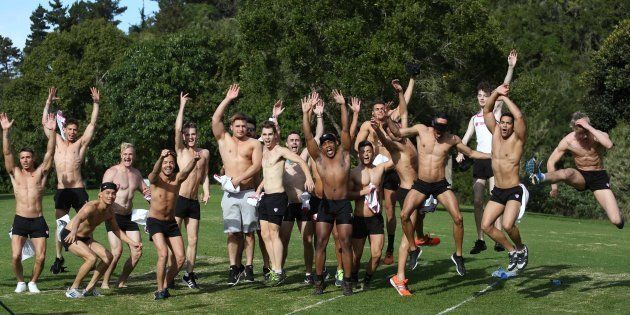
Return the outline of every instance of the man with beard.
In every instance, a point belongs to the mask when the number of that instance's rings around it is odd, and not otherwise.
[[[19,153],[19,168],[15,163],[9,140],[9,131],[13,124],[13,120],[10,120],[3,112],[0,116],[0,122],[3,132],[3,151],[5,168],[10,177],[15,197],[15,215],[11,231],[12,267],[18,281],[15,292],[20,293],[28,290],[32,293],[39,293],[36,283],[42,271],[44,265],[46,253],[46,240],[49,236],[49,230],[42,212],[42,199],[47,177],[52,166],[56,137],[49,137],[46,151],[42,163],[39,167],[35,167],[33,150],[26,148],[21,149]],[[33,244],[35,257],[31,279],[27,285],[24,281],[22,259],[22,250],[29,236]],[[49,114],[44,125],[50,132],[54,132],[56,127],[55,114]]]
[[[352,255],[351,246],[352,222],[352,207],[347,195],[347,183],[349,178],[351,141],[345,99],[339,91],[333,90],[332,97],[340,105],[341,119],[341,147],[337,143],[337,137],[332,134],[324,134],[320,139],[320,146],[315,142],[310,125],[310,118],[313,108],[311,102],[305,99],[302,102],[303,120],[302,124],[308,151],[316,166],[322,182],[325,197],[317,214],[316,234],[317,238],[316,261],[316,270],[317,276],[314,294],[322,294],[324,289],[324,277],[323,273],[325,261],[325,251],[333,225],[335,222],[340,242],[344,273],[344,280],[342,285],[344,296],[353,294],[349,277],[351,270]]]
[[[183,241],[179,227],[174,216],[178,193],[181,185],[195,168],[196,164],[201,158],[198,152],[193,153],[192,158],[189,162],[179,173],[175,173],[176,158],[174,152],[164,148],[154,166],[152,172],[148,175],[148,179],[151,184],[151,205],[146,222],[146,226],[150,239],[155,245],[158,257],[156,266],[157,290],[154,294],[156,300],[170,297],[167,285],[171,283],[183,265],[185,259]],[[166,274],[166,266],[170,250],[172,254],[169,268]]]
[[[197,243],[199,231],[200,211],[200,205],[198,199],[198,195],[200,184],[203,188],[203,192],[202,201],[207,204],[210,193],[209,180],[207,175],[209,162],[209,150],[197,148],[197,129],[195,124],[191,122],[183,124],[184,109],[186,104],[189,99],[188,94],[180,92],[180,106],[175,125],[175,151],[178,155],[177,162],[179,168],[182,169],[197,155],[201,157],[191,173],[181,185],[175,211],[175,216],[177,223],[180,228],[185,227],[187,234],[186,262],[185,271],[182,280],[192,289],[198,289],[194,269],[197,251]]]
[[[56,147],[54,159],[57,176],[57,191],[54,197],[56,213],[56,218],[59,219],[68,213],[72,206],[77,212],[89,199],[81,174],[81,168],[88,146],[92,139],[95,129],[98,116],[100,100],[100,92],[95,88],[90,88],[93,105],[90,121],[81,137],[78,136],[78,121],[74,119],[66,119],[62,130],[67,139],[55,133],[45,131],[47,137],[56,136]],[[64,261],[61,250],[61,243],[56,241],[56,257],[55,261],[51,267],[51,272],[57,274],[65,270],[63,266]],[[56,96],[56,88],[49,88],[49,94],[43,112],[42,123],[48,115],[49,108],[53,101],[58,99]]]
[[[103,222],[110,224],[112,232],[123,241],[138,250],[142,250],[142,244],[131,239],[124,233],[122,233],[117,224],[114,213],[112,208],[114,204],[117,190],[117,185],[111,182],[107,182],[100,185],[100,192],[97,200],[89,202],[82,207],[65,228],[61,231],[60,236],[62,244],[66,250],[71,252],[84,260],[71,287],[65,293],[66,297],[71,298],[81,298],[85,296],[102,296],[94,287],[111,262],[112,254],[108,251],[92,237],[93,231]],[[94,270],[92,279],[81,293],[78,289],[81,282],[91,270]],[[100,259],[100,264],[96,263]]]
[[[591,126],[589,117],[581,112],[574,112],[569,126],[574,130],[564,137],[548,159],[547,165],[548,173],[542,173],[534,158],[528,162],[526,169],[531,179],[534,184],[551,183],[551,197],[558,197],[558,182],[563,182],[580,191],[587,189],[591,190],[600,206],[604,209],[611,223],[620,229],[624,228],[624,221],[622,217],[615,197],[610,187],[610,179],[603,166],[603,159],[605,150],[613,149],[613,144],[608,134]],[[557,170],[555,165],[567,151],[573,155],[576,168],[570,168]]]
[[[138,224],[131,220],[133,205],[133,198],[136,191],[141,192],[144,196],[150,200],[150,191],[144,181],[140,171],[132,166],[135,156],[135,147],[130,143],[121,143],[121,162],[109,168],[103,176],[103,183],[108,182],[112,182],[116,184],[118,189],[114,203],[112,206],[117,224],[120,230],[125,233],[128,237],[136,242],[141,242],[141,235],[139,229]],[[109,289],[109,280],[122,254],[122,245],[120,239],[112,232],[112,226],[106,223],[106,228],[108,232],[108,238],[113,258],[103,277],[101,289]],[[126,287],[126,283],[129,276],[137,264],[143,252],[129,245],[130,255],[125,263],[116,285],[119,288]]]
[[[284,281],[285,275],[283,271],[283,243],[280,238],[280,227],[287,212],[288,198],[282,181],[285,165],[285,161],[291,161],[300,165],[300,168],[306,177],[303,187],[306,191],[312,191],[314,185],[306,163],[300,156],[283,147],[278,145],[278,136],[275,123],[269,121],[265,121],[262,127],[262,138],[265,146],[262,159],[263,180],[258,189],[257,194],[260,197],[260,191],[264,188],[265,193],[262,197],[258,208],[259,212],[259,217],[264,244],[270,257],[272,271],[270,275],[270,285],[274,286],[278,285]]]
[[[224,226],[224,232],[228,234],[227,243],[230,268],[228,280],[228,284],[236,285],[245,272],[242,263],[242,256],[244,245],[244,237],[253,237],[253,232],[259,229],[256,208],[247,203],[247,198],[254,196],[256,187],[259,182],[259,173],[261,168],[262,152],[262,146],[257,140],[250,138],[246,135],[246,117],[241,114],[235,114],[230,119],[230,128],[232,135],[226,132],[222,119],[227,106],[238,96],[240,88],[237,84],[232,84],[228,90],[224,99],[217,108],[212,118],[212,130],[218,145],[226,176],[231,177],[230,184],[236,190],[224,192],[221,204],[223,212]],[[251,251],[246,251],[248,263],[253,261],[253,247]]]

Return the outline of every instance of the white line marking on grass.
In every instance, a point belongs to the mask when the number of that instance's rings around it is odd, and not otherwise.
[[[497,281],[489,285],[484,289],[475,293],[475,294],[456,305],[446,309],[436,315],[440,315],[445,314],[454,310],[466,303],[467,303],[484,294],[498,284],[501,281]]]
[[[298,309],[288,313],[285,315],[290,315],[295,314],[299,312],[301,312],[317,306],[323,304],[337,299],[343,297],[343,295],[338,295],[340,296],[333,297],[326,300],[320,301],[314,304]]]

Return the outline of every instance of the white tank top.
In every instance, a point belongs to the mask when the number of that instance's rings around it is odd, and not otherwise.
[[[486,126],[484,119],[483,114],[481,112],[473,116],[473,122],[475,129],[476,138],[477,144],[476,150],[480,152],[487,153],[491,153],[492,143],[492,135]]]

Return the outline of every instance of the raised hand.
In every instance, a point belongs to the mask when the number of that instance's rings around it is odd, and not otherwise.
[[[171,151],[168,149],[163,149],[161,152],[160,157],[164,158],[169,155]]]
[[[312,102],[312,98],[311,96],[307,96],[307,97],[302,98],[301,102],[302,112],[306,114],[307,113],[311,112],[313,109]]]
[[[231,101],[237,98],[240,90],[240,86],[237,84],[231,84],[227,92],[225,99],[229,101]]]
[[[509,85],[507,84],[503,84],[496,88],[496,91],[500,94],[498,95],[506,96],[509,92]]]
[[[391,81],[391,83],[393,87],[397,94],[398,93],[403,93],[403,90],[401,85],[400,84],[398,79],[395,79]]]
[[[359,113],[360,111],[361,106],[361,102],[358,98],[354,97],[351,97],[350,100],[350,106],[351,110],[355,113]]]
[[[12,126],[14,122],[14,120],[10,120],[9,122],[9,119],[6,114],[7,113],[0,113],[0,123],[3,130],[9,130]]]
[[[461,163],[464,159],[464,155],[460,152],[459,152],[456,158],[456,162],[459,163]]]
[[[312,105],[317,103],[322,100],[321,99],[319,95],[316,91],[312,91],[310,95],[309,95],[311,99],[312,103]]]
[[[47,117],[47,119],[44,124],[44,127],[50,130],[54,131],[57,125],[56,120],[55,114],[51,113],[49,113]]]
[[[272,116],[276,118],[286,109],[283,107],[283,103],[282,100],[278,100],[274,105],[272,111]]]
[[[512,49],[508,57],[508,64],[510,68],[514,68],[516,64],[517,60],[517,55],[518,57],[517,51],[514,49]]]
[[[325,105],[326,104],[322,101],[324,100],[319,99],[315,105],[315,107],[313,110],[313,111],[317,116],[321,116],[323,114]]]
[[[587,128],[591,126],[590,125],[589,123],[585,118],[581,118],[576,121],[575,120],[575,125],[578,126],[579,126],[585,129],[589,129]]]
[[[184,107],[186,104],[190,99],[188,96],[189,95],[188,93],[184,94],[183,92],[180,92],[180,107]]]
[[[91,96],[94,104],[95,103],[100,103],[100,91],[94,87],[90,88]]]
[[[341,105],[345,105],[345,99],[341,92],[338,90],[334,89],[332,92],[331,96],[332,96],[335,102]]]
[[[50,87],[48,91],[48,97],[46,103],[48,105],[52,104],[52,102],[60,99],[60,98],[56,96],[57,90],[55,87]]]

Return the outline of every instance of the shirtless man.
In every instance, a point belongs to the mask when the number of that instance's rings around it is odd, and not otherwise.
[[[185,260],[182,236],[174,216],[178,193],[182,184],[194,169],[201,158],[198,152],[194,152],[188,164],[178,173],[174,173],[176,161],[174,152],[164,148],[148,177],[151,187],[151,204],[146,224],[150,239],[155,245],[158,257],[156,266],[157,290],[154,294],[156,300],[170,297],[167,285],[172,282],[183,265]],[[169,248],[172,253],[170,264],[166,273],[166,266],[169,255]]]
[[[133,205],[133,198],[136,191],[141,192],[150,201],[150,191],[144,181],[140,171],[132,167],[135,157],[135,149],[133,145],[129,143],[121,143],[121,159],[120,163],[111,167],[104,173],[102,183],[108,182],[112,182],[116,184],[118,189],[114,203],[112,206],[117,224],[120,230],[124,232],[128,237],[136,242],[141,242],[141,235],[139,229],[138,224],[131,220]],[[119,238],[114,234],[110,225],[106,222],[106,229],[108,232],[108,238],[113,258],[103,277],[101,289],[109,289],[109,280],[122,254],[122,244]],[[126,287],[126,283],[129,276],[137,264],[143,252],[129,245],[130,255],[125,264],[117,282],[117,287],[120,288]]]
[[[19,153],[19,167],[15,165],[14,157],[10,148],[9,131],[13,124],[13,120],[10,120],[3,112],[0,116],[0,122],[3,132],[3,151],[5,167],[10,177],[16,201],[15,215],[12,227],[11,245],[12,253],[12,266],[18,282],[15,291],[18,294],[27,290],[27,285],[24,281],[22,261],[22,249],[28,237],[30,237],[35,251],[35,259],[31,279],[28,283],[28,290],[32,293],[39,293],[36,283],[41,274],[45,259],[46,251],[46,240],[49,236],[49,230],[42,212],[42,199],[47,177],[52,165],[52,161],[55,148],[56,137],[49,137],[46,151],[41,165],[36,168],[34,164],[34,154],[32,150],[27,148],[21,149]],[[56,127],[55,114],[49,114],[44,125],[50,132],[54,132]]]
[[[295,221],[301,234],[303,247],[303,252],[305,267],[305,276],[304,283],[309,284],[314,284],[312,265],[313,267],[314,249],[313,243],[314,233],[313,222],[307,212],[303,210],[301,197],[304,192],[303,188],[306,181],[306,174],[310,174],[310,172],[304,173],[301,168],[300,164],[287,160],[285,162],[285,170],[283,174],[283,182],[285,191],[288,197],[289,203],[287,207],[287,212],[283,219],[280,232],[284,251],[282,264],[284,265],[287,257],[289,244],[293,227]],[[308,151],[302,145],[300,133],[293,131],[288,134],[286,141],[286,147],[294,153],[299,154],[303,161],[308,161]],[[314,112],[317,116],[316,132],[314,137],[317,143],[323,132],[323,112],[324,106],[323,102],[319,102],[315,106]],[[313,191],[308,198],[313,198]]]
[[[624,228],[624,221],[622,217],[615,197],[610,187],[610,179],[603,166],[603,155],[605,151],[613,148],[613,144],[607,133],[596,129],[590,125],[590,118],[581,112],[577,112],[572,115],[570,126],[574,131],[564,137],[548,159],[547,165],[548,173],[543,174],[539,168],[535,169],[536,159],[529,160],[526,168],[533,184],[551,183],[551,197],[558,197],[558,182],[563,182],[580,191],[587,189],[591,190],[597,201],[605,211],[611,223],[620,229]],[[555,165],[567,151],[573,155],[576,168],[570,168],[557,170]]]
[[[482,221],[482,230],[495,241],[500,243],[508,250],[509,262],[507,269],[511,271],[516,268],[520,270],[524,269],[528,262],[528,248],[522,242],[519,230],[515,224],[521,210],[521,206],[526,189],[520,182],[519,173],[520,159],[522,155],[526,136],[526,126],[523,115],[517,105],[508,98],[509,86],[505,84],[497,88],[490,96],[484,108],[484,118],[486,126],[493,135],[492,142],[492,166],[495,179],[495,185],[491,197],[484,210]],[[498,125],[492,112],[492,106],[498,98],[506,104],[511,113],[502,113]],[[494,222],[502,215],[502,227],[514,243],[514,245],[504,236],[503,232],[495,227]]]
[[[195,123],[189,123],[183,124],[184,109],[188,99],[188,94],[180,93],[180,106],[175,125],[175,150],[178,156],[177,161],[178,167],[182,170],[197,153],[201,157],[193,170],[187,178],[181,185],[175,211],[175,217],[179,227],[186,227],[188,244],[186,250],[186,269],[182,279],[191,289],[199,289],[196,280],[196,276],[193,272],[196,258],[200,215],[200,205],[198,199],[199,186],[202,185],[203,189],[202,201],[207,204],[210,195],[208,174],[209,155],[209,151],[205,149],[201,149],[197,147],[197,129]]]
[[[299,164],[301,171],[305,174],[306,178],[303,187],[305,191],[312,191],[314,184],[306,162],[298,155],[286,148],[278,145],[278,136],[275,123],[269,121],[265,121],[262,126],[262,135],[264,146],[262,161],[263,179],[257,191],[258,197],[263,187],[265,192],[260,201],[258,209],[262,235],[266,249],[269,254],[272,270],[268,283],[272,286],[278,285],[283,282],[286,276],[283,271],[283,243],[280,238],[280,228],[283,219],[287,212],[288,201],[288,197],[284,189],[283,180],[285,161],[289,161]]]
[[[227,132],[222,120],[227,107],[239,94],[239,84],[232,84],[228,90],[224,99],[217,108],[212,118],[212,132],[218,144],[220,154],[226,175],[231,178],[231,182],[234,188],[240,187],[239,193],[224,192],[221,204],[224,222],[224,232],[228,235],[227,243],[230,268],[228,280],[228,284],[236,285],[245,272],[242,263],[242,255],[244,247],[244,235],[253,239],[253,232],[259,229],[256,208],[247,203],[247,198],[255,195],[255,190],[259,181],[259,173],[261,168],[262,152],[262,147],[257,140],[250,138],[246,135],[246,116],[239,114],[233,115],[230,119],[230,128],[232,135]],[[253,251],[246,251],[248,263],[253,261]]]
[[[481,220],[483,212],[484,190],[487,181],[490,193],[494,187],[494,178],[492,173],[491,160],[473,160],[473,185],[474,207],[474,214],[477,231],[477,239],[469,254],[477,254],[487,249],[483,236],[483,231],[481,228]],[[483,109],[489,96],[492,91],[492,87],[485,82],[481,82],[477,87],[477,102],[479,106],[479,111],[470,119],[467,130],[462,139],[462,142],[467,145],[473,134],[476,136],[477,145],[476,150],[485,153],[491,153],[492,135],[485,125],[483,114]],[[508,57],[508,70],[504,80],[504,84],[509,84],[512,78],[514,68],[517,61],[517,54],[516,50],[512,50]],[[499,101],[494,104],[493,114],[498,122],[501,115],[501,110],[503,103]],[[500,243],[495,243],[494,250],[498,252],[505,250]],[[464,160],[463,154],[459,153],[456,159],[459,164]],[[498,229],[501,229],[499,218],[495,224]]]
[[[387,233],[387,245],[386,254],[383,263],[390,266],[394,262],[393,255],[396,225],[396,218],[394,211],[396,200],[395,193],[400,184],[400,178],[395,170],[391,169],[385,172],[385,177],[383,181],[382,194],[387,221],[386,225]],[[358,151],[358,143],[367,140],[375,145],[375,164],[382,163],[385,159],[390,160],[391,156],[390,152],[380,142],[371,126],[370,121],[365,121],[361,126],[358,134],[354,142],[354,149]],[[386,105],[382,103],[374,103],[373,108],[372,117],[384,124],[388,118],[388,110]],[[407,105],[411,98],[415,84],[415,76],[418,72],[412,74],[407,89],[404,94]],[[394,110],[392,114],[398,115],[399,111]]]
[[[418,156],[418,176],[407,195],[404,201],[401,213],[401,222],[406,239],[407,237],[410,258],[408,267],[411,271],[417,266],[420,248],[415,245],[414,232],[414,224],[411,219],[411,215],[429,195],[435,196],[445,207],[453,219],[453,234],[457,251],[450,256],[456,267],[456,271],[460,276],[464,276],[466,272],[462,255],[462,247],[464,227],[462,218],[456,197],[449,187],[449,183],[445,180],[445,159],[449,156],[448,151],[454,147],[459,151],[474,158],[489,158],[489,154],[480,153],[471,149],[462,143],[459,137],[449,133],[448,119],[445,114],[439,114],[433,119],[431,127],[420,124],[398,130],[389,128],[396,137],[405,137],[416,136]],[[399,269],[398,274],[391,278],[390,282],[401,295],[411,295],[406,286],[405,281],[404,268],[402,273]]]
[[[112,259],[112,254],[94,239],[92,235],[97,226],[106,221],[111,227],[112,232],[123,241],[138,250],[142,250],[142,243],[132,240],[124,233],[118,227],[113,209],[117,190],[116,184],[110,182],[106,182],[100,185],[100,192],[97,200],[86,203],[61,232],[59,236],[62,241],[63,247],[84,260],[71,287],[69,287],[65,294],[67,298],[80,298],[86,296],[102,296],[94,287],[102,275],[108,267]],[[84,290],[81,293],[78,289],[82,281],[91,270],[94,270],[93,277]],[[100,264],[96,263],[100,259]]]
[[[380,207],[380,198],[378,198],[378,192],[386,170],[393,167],[393,160],[373,166],[374,152],[374,146],[369,141],[365,140],[358,144],[360,164],[351,170],[349,181],[348,195],[350,199],[354,200],[355,204],[352,232],[352,240],[353,258],[351,278],[352,283],[356,285],[358,282],[358,275],[362,255],[366,239],[369,237],[371,258],[366,265],[366,272],[363,283],[363,290],[368,290],[370,287],[370,281],[380,262],[384,239],[384,222]],[[372,194],[376,194],[376,205],[372,204],[368,204],[367,197]],[[374,122],[378,127],[378,122]]]
[[[303,120],[302,124],[308,151],[315,164],[323,185],[324,198],[317,215],[316,233],[317,237],[316,258],[316,272],[315,289],[314,294],[322,294],[324,289],[324,277],[325,251],[333,226],[335,222],[341,247],[344,275],[344,280],[342,286],[344,295],[352,295],[352,288],[349,277],[351,272],[352,254],[351,246],[352,224],[352,207],[347,195],[348,191],[347,186],[351,164],[350,163],[350,155],[351,143],[345,98],[339,91],[333,90],[332,96],[340,106],[342,131],[341,132],[341,147],[337,143],[337,137],[332,134],[324,134],[320,139],[320,146],[315,142],[310,125],[310,119],[313,109],[312,103],[307,100],[302,101]]]
[[[72,206],[77,212],[89,199],[81,174],[81,166],[84,160],[87,148],[93,137],[99,110],[100,98],[100,92],[95,88],[90,88],[93,105],[90,121],[81,137],[78,136],[78,121],[70,118],[66,120],[63,129],[66,139],[55,133],[56,137],[56,147],[54,159],[58,182],[57,187],[57,191],[54,197],[56,210],[55,214],[57,219],[61,218],[68,213]],[[65,270],[63,266],[64,261],[61,249],[61,244],[58,240],[56,243],[56,257],[55,261],[51,267],[51,272],[57,274]],[[55,88],[51,88],[43,111],[42,123],[48,115],[49,108],[53,101],[57,100]],[[46,132],[47,137],[54,133]]]

